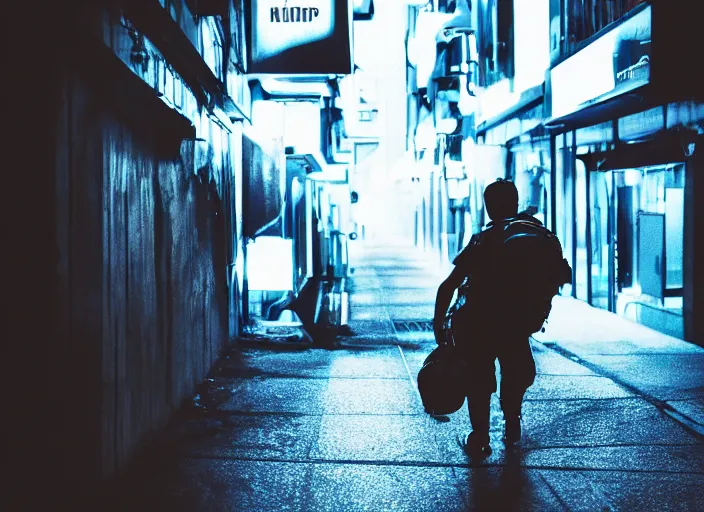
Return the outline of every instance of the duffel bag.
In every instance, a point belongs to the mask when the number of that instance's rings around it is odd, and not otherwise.
[[[426,414],[443,415],[451,414],[457,411],[463,406],[466,395],[464,381],[466,377],[466,364],[463,358],[458,357],[456,346],[445,345],[436,347],[425,360],[417,378],[418,388]]]

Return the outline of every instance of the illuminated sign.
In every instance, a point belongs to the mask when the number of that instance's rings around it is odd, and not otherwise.
[[[350,74],[352,65],[350,32],[352,12],[346,0],[253,0],[248,3],[248,32],[249,36],[248,55],[248,73],[299,74]]]
[[[650,69],[652,9],[649,5],[550,70],[552,94],[552,116],[555,118],[570,114],[588,106],[634,90],[650,83]]]

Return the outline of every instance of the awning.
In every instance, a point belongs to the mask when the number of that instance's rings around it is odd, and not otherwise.
[[[544,100],[544,83],[522,92],[516,103],[505,110],[496,116],[481,123],[477,128],[477,136],[482,135],[491,129],[507,121],[512,118],[520,115],[542,104]]]
[[[297,163],[306,169],[308,179],[316,181],[347,182],[349,164],[345,163],[328,163],[321,153],[307,153],[305,154],[296,154],[287,156],[287,161]]]
[[[348,183],[348,165],[342,164],[328,164],[326,169],[324,172],[316,173],[312,173],[308,175],[308,179],[313,181],[322,182],[344,184]]]
[[[563,117],[547,119],[544,123],[545,127],[553,133],[561,133],[584,127],[598,124],[655,107],[662,104],[662,98],[658,98],[656,94],[648,94],[647,87],[609,99],[600,103],[588,106]]]
[[[275,78],[262,78],[251,81],[253,92],[253,96],[261,96],[261,99],[271,100],[282,99],[316,99],[322,97],[331,97],[332,93],[330,88],[327,84],[327,77],[322,77],[320,81],[298,82],[300,81],[283,80]]]
[[[647,141],[631,144],[619,144],[615,149],[608,151],[601,151],[575,155],[583,161],[587,170],[592,171],[603,171],[645,167],[650,166],[684,162],[688,159],[683,147],[681,137],[678,133],[661,133]]]

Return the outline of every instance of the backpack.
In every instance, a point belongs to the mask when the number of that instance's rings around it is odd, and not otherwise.
[[[501,322],[517,331],[532,334],[542,330],[551,310],[553,297],[559,293],[560,286],[572,281],[572,270],[562,254],[562,247],[556,236],[530,215],[522,215],[499,222],[481,234],[475,250],[483,251],[481,275],[474,284],[468,278],[459,290],[457,303],[451,308],[446,327],[450,330],[465,331],[488,316],[475,310],[485,307],[492,311],[505,311],[505,320]]]
[[[496,284],[505,300],[505,307],[513,325],[525,332],[532,334],[542,330],[551,310],[553,297],[559,293],[560,287],[572,280],[572,269],[563,257],[561,244],[556,236],[535,219],[527,216],[520,216],[505,221],[494,228],[502,230],[502,236],[497,239],[499,247],[495,247],[497,269]]]

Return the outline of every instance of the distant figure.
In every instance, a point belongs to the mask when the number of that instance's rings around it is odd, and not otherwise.
[[[440,345],[452,340],[467,363],[467,401],[472,431],[467,439],[465,449],[471,456],[487,456],[492,452],[489,443],[490,408],[491,394],[496,392],[495,361],[498,357],[501,370],[500,400],[505,420],[504,442],[509,445],[517,443],[521,437],[521,408],[525,392],[534,382],[536,370],[529,339],[530,335],[540,330],[550,311],[552,298],[563,284],[571,281],[571,269],[563,256],[559,241],[535,218],[525,213],[518,214],[518,194],[514,182],[499,180],[486,187],[484,197],[487,213],[491,221],[482,232],[474,236],[453,262],[455,267],[449,276],[439,287],[435,306],[434,331],[436,342]],[[448,307],[457,288],[458,300],[448,315]]]

